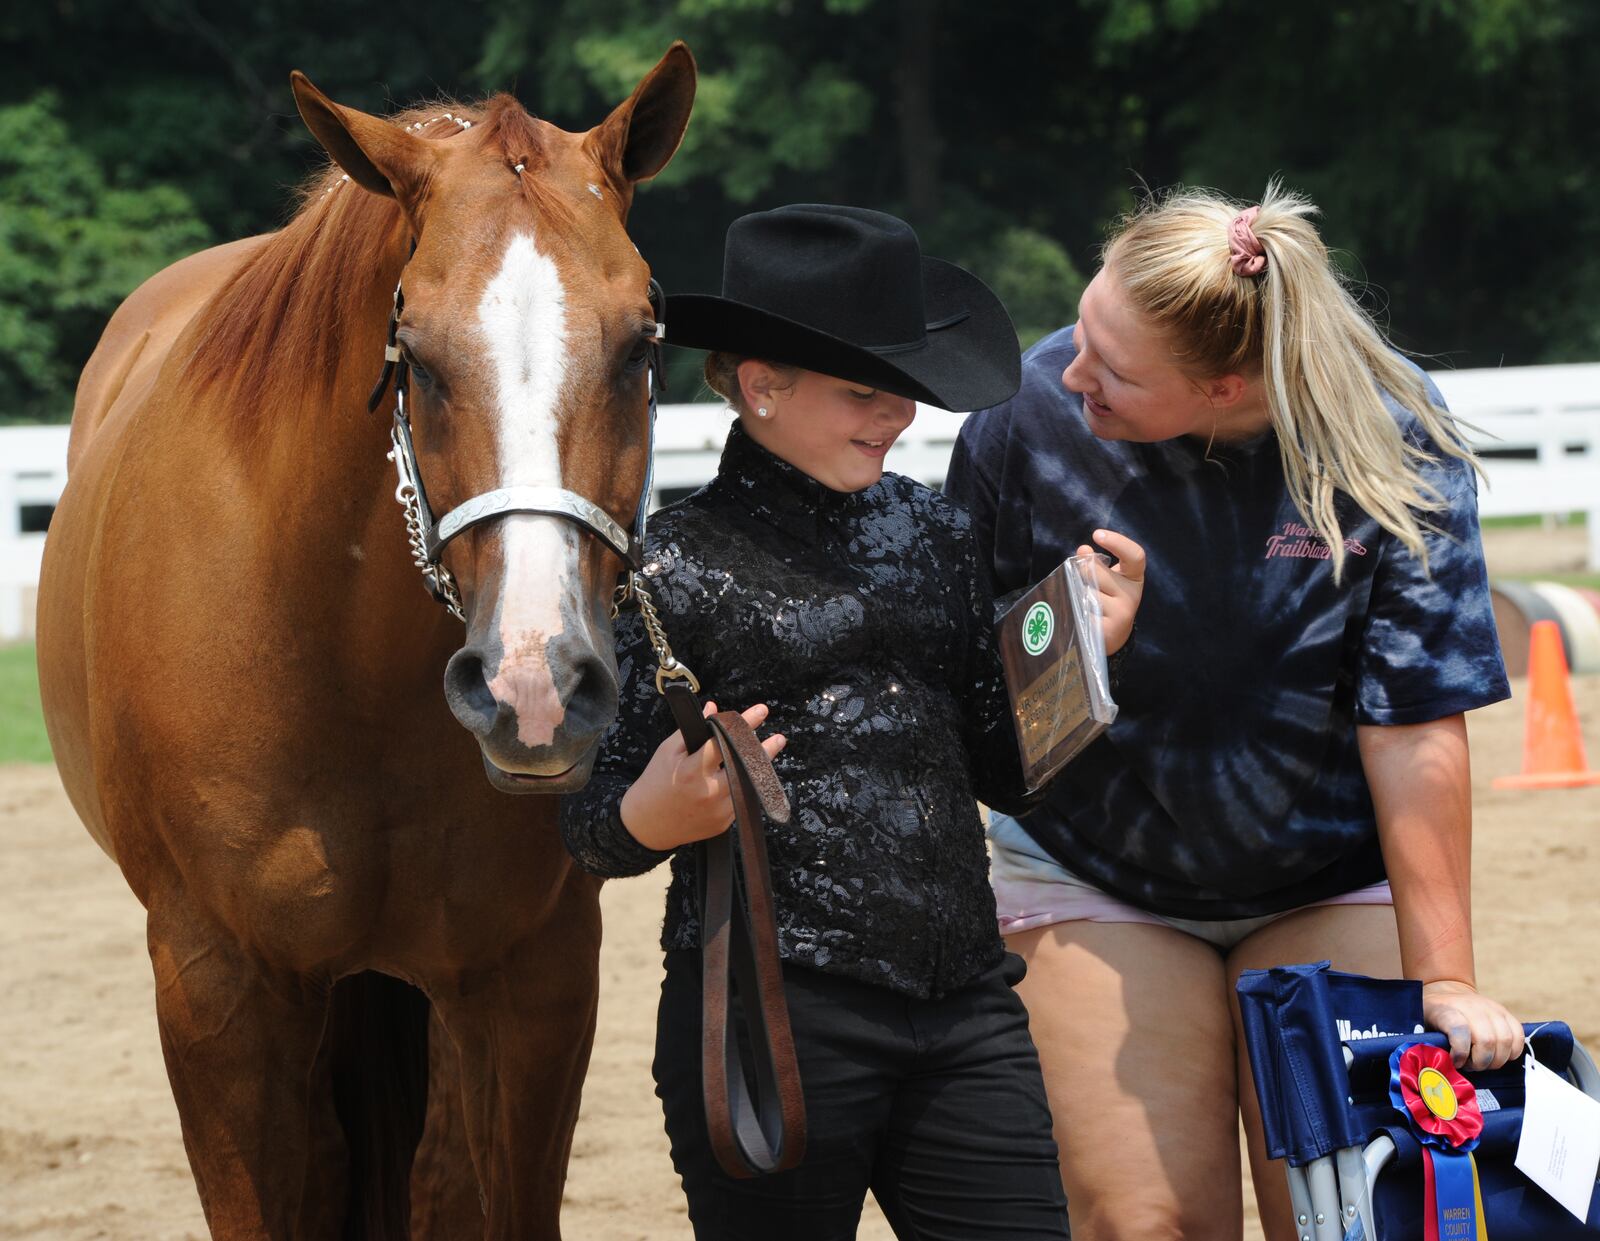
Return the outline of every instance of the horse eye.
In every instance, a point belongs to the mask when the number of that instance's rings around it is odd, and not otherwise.
[[[408,349],[405,356],[412,377],[419,386],[425,389],[433,387],[434,383],[434,377],[415,357]]]
[[[627,365],[630,370],[636,370],[643,366],[648,359],[654,338],[654,335],[641,335],[637,339],[627,358]]]

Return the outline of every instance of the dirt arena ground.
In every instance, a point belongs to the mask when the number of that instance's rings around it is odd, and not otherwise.
[[[75,819],[50,767],[0,767],[0,1082],[0,1239],[163,1241],[206,1236],[185,1158],[158,1048],[140,907]],[[1477,713],[1471,721],[1477,809],[1475,905],[1481,983],[1527,1019],[1561,1015],[1591,1047],[1600,1047],[1600,789],[1527,793],[1495,792],[1488,778],[1517,767],[1522,727],[1521,702],[1515,701]],[[566,1234],[580,1241],[680,1241],[690,1235],[651,1090],[649,1060],[660,957],[653,945],[661,913],[661,879],[650,876],[606,885],[600,1026],[575,1147],[564,1218]],[[1589,755],[1600,756],[1600,677],[1576,684]],[[860,1236],[879,1241],[891,1234],[870,1208]]]
[[[141,910],[117,872],[79,826],[50,767],[0,766],[0,1134],[0,1239],[168,1241],[206,1236],[186,1162],[158,1048]],[[1489,788],[1490,777],[1517,769],[1520,759],[1524,684],[1514,700],[1471,717],[1476,810],[1475,903],[1480,983],[1527,1020],[1559,1015],[1594,1049],[1600,1044],[1600,790],[1504,793]],[[648,1070],[660,956],[654,945],[662,909],[661,875],[606,885],[600,1025],[572,1162],[564,1219],[566,1236],[580,1241],[682,1241],[691,1235],[670,1164]],[[1586,678],[1575,685],[1588,755],[1600,763],[1600,678]],[[1544,535],[1518,531],[1518,551],[1534,562],[1550,551]],[[890,1233],[870,1204],[860,1235],[867,1241],[884,1241]]]

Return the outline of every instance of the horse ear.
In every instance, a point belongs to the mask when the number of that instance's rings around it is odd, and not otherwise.
[[[395,197],[409,206],[430,173],[436,155],[428,143],[382,119],[334,103],[302,73],[295,69],[290,76],[291,86],[301,118],[332,159],[362,187],[374,193]]]
[[[629,184],[647,180],[658,174],[676,153],[687,127],[695,95],[697,76],[696,63],[686,44],[676,40],[655,67],[639,83],[629,98],[618,106],[605,121],[587,134],[584,142],[597,161],[620,181]]]

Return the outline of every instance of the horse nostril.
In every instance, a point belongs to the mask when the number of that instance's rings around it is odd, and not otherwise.
[[[603,731],[615,716],[619,689],[616,675],[603,659],[590,656],[579,663],[577,682],[567,704],[568,725],[580,731]]]
[[[497,715],[498,705],[485,679],[483,660],[473,648],[463,648],[455,653],[448,662],[445,675],[445,695],[452,712],[461,724],[475,735],[484,736],[493,728]]]

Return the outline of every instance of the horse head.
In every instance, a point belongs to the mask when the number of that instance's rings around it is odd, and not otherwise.
[[[597,506],[623,529],[631,528],[647,469],[649,376],[656,321],[648,296],[650,271],[624,229],[635,186],[659,172],[675,153],[687,124],[696,86],[694,60],[679,42],[603,123],[577,135],[529,116],[513,98],[498,95],[480,109],[404,126],[337,105],[297,73],[292,82],[302,118],[335,162],[362,188],[396,199],[416,248],[403,272],[404,303],[395,338],[411,375],[407,398],[419,471],[435,515],[490,493],[571,492]],[[616,550],[572,519],[513,508],[466,528],[441,554],[460,596],[467,638],[447,663],[444,691],[453,714],[477,738],[491,783],[515,792],[567,792],[587,781],[601,734],[615,716],[619,691],[609,607],[622,563]]]

